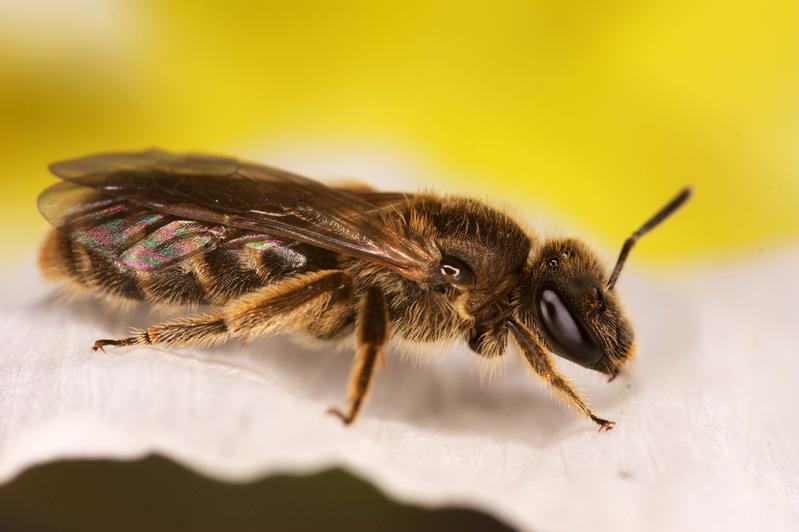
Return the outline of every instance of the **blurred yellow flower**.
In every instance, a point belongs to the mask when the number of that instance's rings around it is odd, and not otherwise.
[[[0,3],[0,141],[4,184],[2,238],[14,244],[35,243],[44,225],[33,207],[36,193],[51,181],[44,166],[51,161],[99,151],[157,146],[172,150],[210,151],[261,159],[287,146],[317,159],[344,149],[349,157],[381,153],[441,175],[435,189],[472,191],[523,212],[544,208],[556,223],[581,228],[610,249],[684,183],[695,185],[696,202],[636,252],[643,260],[700,258],[722,253],[742,254],[799,241],[798,119],[799,69],[799,4],[793,1],[735,2],[456,2],[221,2],[92,0],[64,3],[54,0]]]

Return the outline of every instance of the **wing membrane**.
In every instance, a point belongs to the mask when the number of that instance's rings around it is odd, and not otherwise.
[[[414,196],[412,194],[395,192],[387,192],[368,190],[348,190],[344,189],[346,193],[354,196],[360,200],[369,204],[374,209],[384,209],[407,201]]]
[[[93,189],[111,198],[122,199],[162,214],[188,220],[264,233],[280,238],[296,239],[329,250],[378,262],[413,280],[428,281],[436,277],[440,254],[434,244],[411,232],[402,223],[389,228],[376,213],[375,204],[347,192],[328,187],[310,179],[273,168],[219,157],[186,155],[181,156],[153,150],[139,153],[104,154],[53,164],[50,168],[54,174],[77,185]],[[392,195],[390,203],[399,201],[398,195]]]
[[[88,188],[60,182],[43,192],[39,199],[40,210],[47,220],[74,241],[123,267],[141,270],[153,270],[176,264],[197,254],[209,251],[225,240],[227,233],[224,227],[190,220],[182,220],[133,204],[126,200],[110,197]]]

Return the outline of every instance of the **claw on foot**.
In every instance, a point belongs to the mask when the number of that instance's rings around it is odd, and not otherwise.
[[[99,350],[103,352],[103,353],[107,353],[105,349],[104,348],[105,345],[109,345],[107,340],[98,340],[93,344],[92,349],[93,351],[97,351]]]
[[[107,354],[107,351],[103,348],[106,346],[119,346],[130,345],[126,340],[119,340],[102,339],[95,341],[91,350],[95,351],[99,350]]]
[[[598,432],[609,431],[615,426],[615,422],[607,420],[602,419],[592,415],[591,418],[594,422],[598,424],[599,426]]]
[[[346,415],[336,408],[331,406],[325,413],[338,417],[343,423],[346,426],[350,425],[354,419],[350,416]]]

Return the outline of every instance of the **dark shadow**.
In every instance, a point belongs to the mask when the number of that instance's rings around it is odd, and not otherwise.
[[[19,532],[48,531],[219,531],[223,530],[296,531],[340,530],[423,531],[503,531],[511,529],[490,516],[471,510],[451,508],[431,510],[392,502],[371,485],[340,470],[332,470],[306,477],[277,476],[245,484],[231,484],[210,480],[161,457],[150,457],[134,462],[92,461],[71,461],[51,463],[28,470],[12,482],[0,487],[0,529]]]

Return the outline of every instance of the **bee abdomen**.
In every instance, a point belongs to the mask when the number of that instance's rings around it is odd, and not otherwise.
[[[82,291],[89,291],[113,299],[143,301],[167,305],[223,305],[231,300],[258,289],[286,275],[331,267],[335,262],[334,254],[302,244],[294,246],[277,246],[267,249],[255,249],[248,247],[219,248],[190,258],[174,266],[147,272],[127,268],[69,239],[67,235],[55,230],[49,234],[40,254],[39,263],[45,277],[52,280],[66,282]]]
[[[290,275],[335,267],[336,261],[334,254],[305,244],[274,243],[266,248],[255,248],[246,246],[229,248],[223,247],[196,257],[190,263],[195,276],[206,294],[209,304],[224,305],[229,301],[256,290],[272,282]]]
[[[224,305],[229,301],[264,286],[269,280],[267,276],[260,276],[255,265],[248,261],[248,250],[232,249],[219,249],[191,259],[191,267],[194,278],[205,295],[208,302],[217,305]]]
[[[91,252],[85,247],[72,241],[64,234],[53,229],[48,235],[39,256],[39,264],[45,278],[50,280],[68,283],[80,291],[95,291],[112,299],[133,300],[143,300],[144,296],[137,275],[131,271],[124,271],[117,268],[105,258]]]

